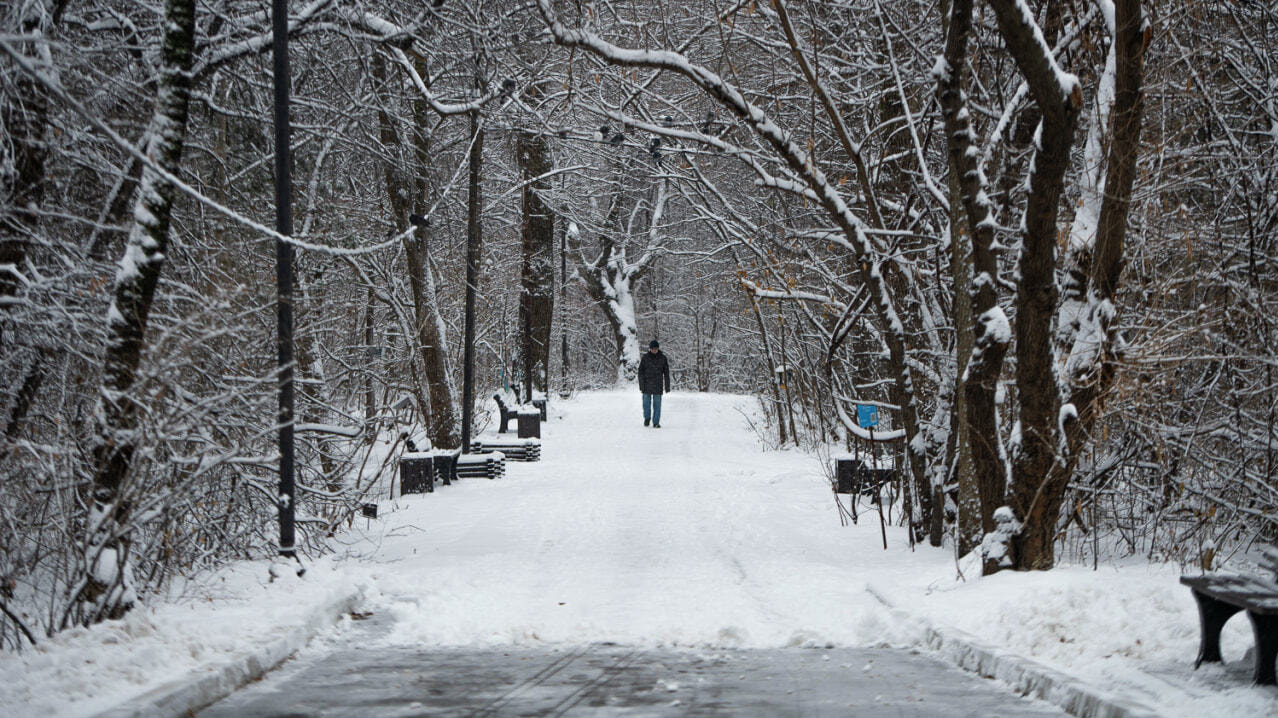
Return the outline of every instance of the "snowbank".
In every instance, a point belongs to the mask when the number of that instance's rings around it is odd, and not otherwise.
[[[1278,689],[1251,686],[1251,629],[1243,614],[1228,623],[1221,643],[1226,663],[1192,670],[1199,640],[1197,610],[1190,591],[1177,582],[1181,571],[1177,566],[1136,561],[1102,563],[1095,571],[1089,566],[1061,566],[1047,572],[1005,572],[982,578],[977,562],[964,562],[966,581],[956,580],[955,566],[936,574],[931,581],[880,587],[911,612],[944,631],[954,628],[981,643],[1036,662],[1111,695],[1138,702],[1167,717],[1278,715]]]
[[[95,715],[123,707],[117,715],[133,715],[129,707],[167,705],[166,715],[182,715],[278,664],[319,632],[328,629],[359,600],[363,589],[355,570],[334,570],[330,561],[319,561],[300,579],[289,571],[270,583],[269,562],[240,563],[208,579],[182,587],[186,595],[174,595],[134,611],[121,620],[64,631],[19,654],[0,654],[0,716],[74,717]]]

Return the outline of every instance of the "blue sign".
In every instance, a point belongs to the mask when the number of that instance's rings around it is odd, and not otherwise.
[[[878,425],[878,411],[877,407],[872,405],[857,404],[857,417],[858,425],[862,428],[871,428]]]

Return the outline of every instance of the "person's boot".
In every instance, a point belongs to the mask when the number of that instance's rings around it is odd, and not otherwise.
[[[644,425],[645,427],[649,426],[650,422],[650,419],[646,418],[644,420]]]
[[[659,423],[654,423],[653,426],[653,428],[661,428]]]

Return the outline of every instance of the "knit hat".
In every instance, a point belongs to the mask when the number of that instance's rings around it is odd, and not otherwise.
[[[649,346],[650,350],[651,349],[659,348],[659,343],[658,341],[654,339],[654,340],[650,341]]]

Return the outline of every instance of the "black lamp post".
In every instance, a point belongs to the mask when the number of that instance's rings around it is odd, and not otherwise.
[[[281,556],[295,558],[294,453],[293,312],[293,246],[288,242],[277,238],[276,245],[278,376],[279,395],[278,436],[280,457],[278,509],[280,532],[279,552]],[[287,238],[292,235],[290,154],[289,77],[287,0],[272,0],[275,149],[276,231]]]

